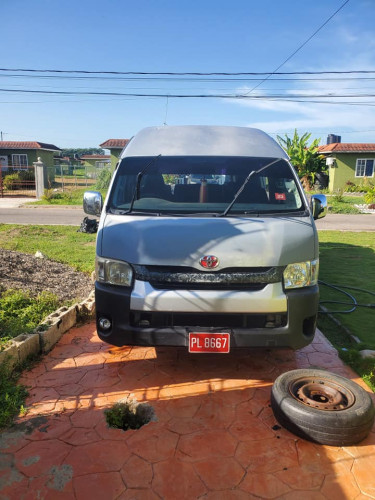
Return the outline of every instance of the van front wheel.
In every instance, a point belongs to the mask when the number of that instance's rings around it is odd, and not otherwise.
[[[308,440],[323,444],[338,446],[345,446],[357,443],[364,439],[370,431],[374,422],[375,410],[370,395],[358,385],[352,381],[324,370],[306,369],[300,369],[287,372],[279,376],[274,383],[271,393],[271,405],[275,416],[281,425],[296,435]]]

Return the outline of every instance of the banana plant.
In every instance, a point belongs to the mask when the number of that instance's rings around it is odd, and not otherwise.
[[[311,133],[305,133],[300,137],[296,129],[292,138],[285,134],[285,138],[277,135],[277,139],[280,145],[287,153],[300,178],[305,190],[310,190],[315,181],[315,176],[316,172],[327,171],[323,155],[319,155],[318,150],[320,139],[314,139],[309,146],[308,142],[311,136]]]

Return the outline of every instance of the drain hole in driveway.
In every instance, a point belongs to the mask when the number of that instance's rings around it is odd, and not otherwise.
[[[134,399],[126,399],[115,403],[111,408],[104,410],[108,426],[111,427],[125,430],[134,429],[138,429],[151,421],[155,421],[156,419],[153,407],[145,403],[139,403]]]

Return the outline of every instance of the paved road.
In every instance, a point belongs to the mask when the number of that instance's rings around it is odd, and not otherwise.
[[[361,214],[357,215],[337,214],[327,214],[327,216],[323,218],[316,221],[316,225],[319,230],[330,230],[353,231],[355,232],[360,231],[375,231],[375,214]]]
[[[86,215],[81,208],[59,208],[55,207],[21,208],[0,208],[0,223],[26,224],[47,225],[68,225],[79,226]]]
[[[82,207],[61,207],[57,206],[51,207],[31,206],[25,208],[25,200],[12,200],[0,199],[0,223],[28,224],[49,225],[68,225],[79,226],[85,216]],[[373,214],[352,215],[340,214],[329,214],[324,218],[316,221],[317,229],[323,230],[362,231],[375,231],[375,213]]]

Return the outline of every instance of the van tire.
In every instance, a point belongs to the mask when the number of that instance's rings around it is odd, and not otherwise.
[[[271,392],[271,404],[275,417],[282,426],[294,434],[307,440],[322,444],[337,446],[348,446],[362,441],[369,433],[374,423],[375,409],[370,395],[362,388],[352,381],[324,370],[312,369],[299,369],[284,373],[275,380]]]

